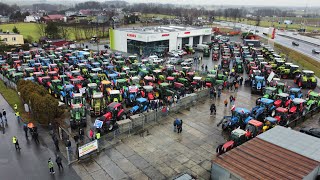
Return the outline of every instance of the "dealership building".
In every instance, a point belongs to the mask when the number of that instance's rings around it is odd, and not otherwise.
[[[211,42],[211,28],[198,27],[180,26],[169,25],[167,26],[157,26],[136,28],[125,28],[111,29],[109,30],[110,42],[110,46],[112,50],[120,51],[129,53],[144,54],[148,55],[153,52],[168,50],[170,51],[175,50],[182,49],[185,44],[195,45],[197,44],[201,44],[204,42]]]

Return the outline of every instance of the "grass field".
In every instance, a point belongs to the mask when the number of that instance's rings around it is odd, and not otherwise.
[[[13,108],[14,104],[17,104],[18,106],[18,110],[22,115],[22,119],[25,121],[29,122],[30,120],[29,114],[25,113],[23,104],[22,103],[19,96],[15,90],[8,88],[5,86],[3,81],[0,81],[0,93],[7,101],[12,108]]]
[[[159,14],[142,14],[142,17],[149,18],[155,17],[156,19],[156,17],[163,18],[175,18],[176,16],[169,15]]]
[[[272,23],[271,21],[263,20],[260,22],[260,26],[265,27],[271,27],[273,25],[278,28],[293,29],[299,29],[301,28],[300,24],[285,25],[285,24]],[[256,25],[256,21],[245,19],[240,22],[241,23],[242,23],[250,25]],[[305,27],[307,31],[319,30],[320,32],[320,27],[308,26]],[[229,18],[228,19],[224,17],[218,17],[215,19],[220,20],[234,22],[235,22],[235,19]]]
[[[13,27],[14,27],[15,25],[26,40],[28,36],[31,36],[34,42],[35,41],[39,41],[37,40],[41,37],[40,36],[37,25],[39,24],[35,23],[18,23],[14,24],[0,24],[0,29],[4,30],[2,31],[7,31],[12,32]],[[72,27],[68,27],[69,31],[67,40],[76,40],[75,34],[73,34]],[[84,29],[80,29],[79,34],[80,37],[83,37],[80,39],[85,39],[85,33]],[[108,34],[107,31],[106,34]]]

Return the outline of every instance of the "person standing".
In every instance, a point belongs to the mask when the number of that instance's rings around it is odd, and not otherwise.
[[[27,139],[28,137],[28,129],[27,124],[24,124],[23,127],[24,132],[25,130],[25,135]]]
[[[6,122],[7,122],[6,112],[3,108],[3,110],[2,114]]]
[[[225,107],[229,106],[228,105],[228,100],[226,99],[225,98],[224,103]]]
[[[89,134],[90,140],[93,141],[94,139],[94,131],[91,129],[90,128]]]
[[[216,107],[214,103],[212,105],[211,103],[210,110],[210,114],[212,117],[213,111],[215,115],[216,113]]]
[[[240,75],[240,80],[239,80],[241,87],[243,82],[243,77],[241,76]]]
[[[182,127],[183,121],[181,119],[180,122],[177,126],[177,130],[179,134],[180,133],[182,132]]]
[[[56,162],[58,166],[59,170],[62,169],[63,169],[62,160],[62,158],[58,155],[57,154],[56,161]]]
[[[57,138],[55,138],[57,137],[53,138],[54,144],[56,148],[57,151],[60,151],[59,146],[59,142]]]
[[[20,151],[21,148],[20,148],[18,140],[15,135],[14,137],[13,135],[12,141],[15,146],[15,149]]]
[[[55,174],[54,167],[53,169],[54,165],[51,159],[52,158],[49,158],[48,163],[48,169],[49,167],[50,174]]]
[[[231,94],[229,98],[230,104],[230,106],[233,105],[233,96]]]

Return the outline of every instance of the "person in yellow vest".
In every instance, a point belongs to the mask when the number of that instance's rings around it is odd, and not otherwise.
[[[20,149],[21,149],[19,145],[18,140],[15,135],[14,137],[13,135],[12,140],[13,144],[15,145],[15,149],[20,151]]]
[[[17,118],[18,121],[20,121],[21,117],[20,118],[20,114],[21,113],[17,112],[15,114]]]
[[[14,103],[14,110],[17,111],[17,107],[18,108],[16,103],[15,105]]]
[[[101,136],[100,132],[99,130],[96,134],[96,139],[99,140]]]

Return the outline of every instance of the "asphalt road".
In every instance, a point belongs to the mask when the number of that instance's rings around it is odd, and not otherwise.
[[[23,122],[19,123],[18,122],[9,104],[5,100],[1,94],[0,97],[0,101],[1,113],[3,108],[6,109],[7,113],[8,123],[5,129],[5,134],[0,133],[0,170],[1,180],[14,180],[18,179],[23,180],[43,180],[48,179],[71,180],[69,179],[75,180],[80,179],[73,169],[68,167],[63,159],[64,171],[59,172],[58,168],[55,162],[55,152],[50,149],[54,149],[53,142],[44,142],[43,139],[46,139],[42,136],[48,136],[47,132],[42,132],[39,129],[39,135],[40,145],[36,145],[29,133],[29,139],[26,139],[22,126]],[[53,159],[55,172],[55,175],[50,175],[47,163],[50,156]],[[15,150],[14,144],[12,143],[12,139],[13,135],[17,137],[21,148],[22,148],[20,152]]]
[[[280,44],[284,46],[292,49],[297,51],[314,59],[320,62],[320,55],[317,55],[312,53],[312,49],[320,49],[320,47],[316,46],[306,43],[299,41],[299,46],[293,46],[292,43],[295,40],[282,36],[278,35],[281,34],[286,34],[292,36],[293,36],[291,32],[277,32],[274,40],[275,42]],[[263,33],[264,27],[255,26],[238,23],[217,22],[216,22],[214,22],[223,26],[234,27],[234,26],[239,27],[241,27],[241,29],[244,33],[245,32],[249,30],[257,30],[260,32],[256,33],[256,34],[262,37],[266,37]],[[307,38],[300,35],[297,35],[297,38]],[[314,40],[317,42],[319,41]]]

